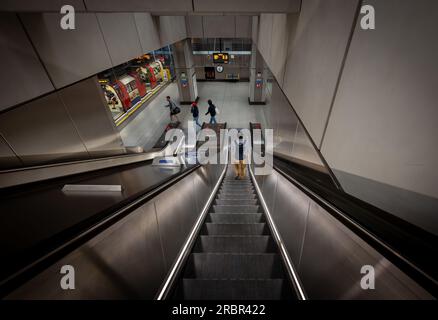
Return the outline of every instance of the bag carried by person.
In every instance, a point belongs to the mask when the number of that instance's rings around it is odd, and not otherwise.
[[[175,115],[181,112],[181,109],[173,102],[172,101],[171,114],[174,115]]]
[[[215,105],[215,110],[216,114],[220,114],[220,111],[218,107],[216,106]]]
[[[181,110],[178,106],[174,106],[176,107],[172,108],[171,113],[173,115],[179,114],[181,111]]]

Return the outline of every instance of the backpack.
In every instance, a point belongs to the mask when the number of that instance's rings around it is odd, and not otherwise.
[[[177,114],[181,112],[180,108],[172,101],[171,104],[171,114],[173,115]]]
[[[173,115],[178,114],[182,111],[181,110],[178,106],[175,106],[171,111],[171,112]]]

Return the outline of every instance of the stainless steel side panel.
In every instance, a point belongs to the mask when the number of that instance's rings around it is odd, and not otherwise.
[[[108,229],[43,272],[7,297],[7,299],[136,299],[153,297],[166,273],[158,228],[154,203],[151,201],[140,208],[115,225]],[[75,290],[63,290],[59,284],[63,276],[60,272],[62,265],[70,265],[74,267],[75,273]]]
[[[278,178],[275,196],[275,210],[271,214],[276,224],[283,241],[288,249],[290,257],[294,262],[296,269],[299,266],[301,253],[308,215],[310,200],[306,195],[302,194],[299,190],[283,177],[279,175]]]
[[[201,212],[209,196],[210,196],[211,190],[209,182],[209,176],[206,167],[205,168],[204,166],[199,169],[196,172],[194,176],[194,193],[195,195],[197,212]]]
[[[311,299],[424,299],[432,297],[390,262],[324,210],[312,201],[310,208],[309,219],[299,272],[302,281]],[[373,266],[375,270],[375,290],[362,290],[360,283],[363,276],[360,269],[366,265]]]
[[[311,199],[303,192],[275,171],[271,175],[266,176],[261,190],[268,208],[287,250],[292,262],[298,270],[298,275],[307,295],[308,299],[433,299],[431,295],[388,260]],[[372,266],[375,271],[375,289],[363,290],[360,284],[362,277],[361,268],[366,265]]]
[[[167,271],[171,267],[175,258],[178,254],[195,220],[196,211],[193,176],[192,175],[179,182],[157,197],[155,203],[162,242],[164,250]]]
[[[10,294],[6,299],[153,299],[173,264],[183,244],[211,193],[211,189],[208,186],[223,166],[219,165],[213,165],[200,168],[168,189],[80,247],[69,254]],[[61,290],[60,282],[63,276],[60,272],[62,265],[71,265],[75,269],[75,290]]]
[[[275,202],[274,202],[277,184],[278,176],[277,174],[270,174],[272,175],[265,176],[263,186],[261,189],[261,191],[265,200],[266,204],[271,212],[272,214],[275,210]]]

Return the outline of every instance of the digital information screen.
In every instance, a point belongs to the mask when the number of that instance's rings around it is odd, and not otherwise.
[[[214,53],[213,56],[213,62],[216,63],[223,63],[227,64],[229,60],[229,56],[228,53]]]

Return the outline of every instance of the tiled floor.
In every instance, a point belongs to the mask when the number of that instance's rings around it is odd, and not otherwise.
[[[260,122],[264,123],[264,114],[263,109],[269,107],[261,105],[248,105],[249,82],[198,82],[198,92],[200,99],[198,104],[200,111],[200,122],[208,122],[210,117],[205,115],[207,108],[207,100],[211,99],[215,105],[219,108],[220,113],[216,117],[218,122],[227,122],[227,128],[249,128],[249,122]],[[166,104],[165,96],[170,95],[178,104],[178,91],[176,83],[172,83],[159,93],[149,104],[146,108],[142,111],[125,127],[121,131],[121,135],[124,142],[125,146],[143,146],[145,150],[150,149],[159,138],[169,121],[169,110],[163,106]],[[178,115],[184,129],[187,129],[188,121],[192,119],[189,105],[183,105],[181,108],[182,112]]]

